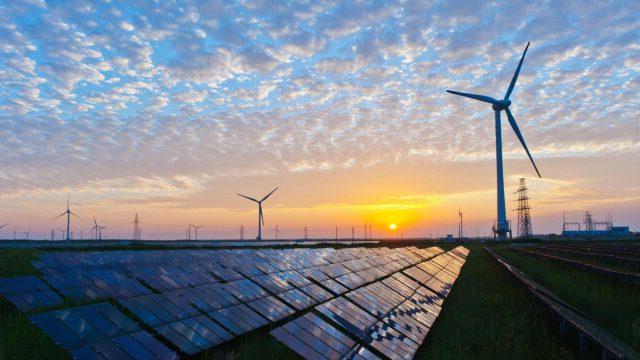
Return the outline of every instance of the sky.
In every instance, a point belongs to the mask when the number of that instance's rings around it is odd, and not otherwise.
[[[496,215],[495,135],[490,106],[445,93],[446,88],[502,97],[528,40],[532,42],[514,92],[512,110],[543,177],[539,180],[507,122],[502,122],[508,218],[516,222],[514,195],[520,177],[527,178],[534,233],[560,233],[564,210],[568,220],[579,221],[587,209],[602,221],[610,209],[615,223],[640,230],[640,1],[346,1],[342,2],[308,1],[58,1],[24,0],[0,2],[0,223],[7,223],[0,237],[11,238],[31,229],[30,238],[48,238],[52,229],[64,229],[64,219],[51,220],[64,211],[70,192],[74,235],[87,237],[94,217],[105,227],[105,237],[131,237],[133,216],[139,214],[144,239],[184,238],[187,224],[203,225],[199,238],[237,238],[242,224],[247,238],[256,236],[257,206],[235,194],[261,197],[277,186],[281,187],[265,203],[266,239],[277,224],[286,238],[301,238],[306,225],[310,237],[334,237],[336,225],[340,237],[361,236],[364,224],[371,224],[374,237],[439,236],[456,233],[458,208],[462,209],[467,236],[488,235]]]

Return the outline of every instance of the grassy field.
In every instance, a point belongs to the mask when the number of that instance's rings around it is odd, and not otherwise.
[[[557,261],[530,256],[518,252],[506,246],[497,246],[496,252],[542,285],[554,292],[564,300],[590,316],[593,321],[613,334],[637,350],[640,350],[640,287],[619,281],[606,276],[574,268],[569,265]]]
[[[572,260],[576,260],[588,264],[618,271],[640,273],[640,264],[636,264],[614,259],[604,256],[583,255],[560,251],[553,249],[538,248],[534,246],[530,248],[526,248],[543,254],[547,254]]]
[[[438,358],[447,359],[481,358],[514,359],[534,358],[563,359],[575,358],[575,354],[561,342],[555,324],[544,306],[535,301],[527,288],[519,283],[488,254],[479,245],[470,245],[471,253],[435,325],[417,354],[416,359]]]
[[[417,358],[545,358],[562,359],[575,358],[575,354],[559,338],[556,327],[545,308],[533,299],[526,288],[514,280],[512,276],[495,262],[480,246],[470,245],[471,254],[436,324],[417,354]],[[38,329],[4,300],[0,305],[0,359],[33,358],[61,359],[67,358],[66,353],[57,347]],[[200,354],[199,359],[289,359],[297,358],[296,354],[270,336],[266,329],[236,339],[214,350]],[[37,250],[0,250],[0,277],[15,276],[38,273],[27,261],[37,256]]]

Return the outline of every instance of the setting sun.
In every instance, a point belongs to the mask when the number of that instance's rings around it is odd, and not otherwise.
[[[396,230],[397,226],[397,225],[393,223],[389,225],[389,229],[392,230]]]

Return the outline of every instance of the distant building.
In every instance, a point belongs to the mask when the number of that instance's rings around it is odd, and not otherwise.
[[[610,214],[604,222],[595,221],[590,212],[586,212],[582,224],[579,222],[568,222],[564,219],[562,236],[569,237],[627,237],[632,235],[628,226],[614,226]],[[566,230],[570,226],[577,227],[577,230]],[[581,225],[584,225],[584,231],[581,226]]]

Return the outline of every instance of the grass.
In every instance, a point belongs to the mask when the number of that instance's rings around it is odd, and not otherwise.
[[[496,251],[508,261],[526,273],[542,285],[554,292],[564,300],[585,313],[597,324],[611,333],[635,349],[640,351],[640,287],[611,278],[607,276],[575,268],[569,265],[557,261],[530,256],[518,252],[505,246],[497,246]]]
[[[529,249],[543,254],[547,254],[572,260],[576,260],[588,264],[606,268],[613,270],[627,272],[640,273],[640,264],[629,263],[621,260],[618,260],[604,256],[592,255],[583,255],[544,248],[538,248],[534,246]],[[580,251],[578,248],[574,251]]]
[[[443,310],[430,333],[416,355],[416,359],[440,358],[445,359],[490,358],[528,359],[537,358],[570,359],[576,356],[560,339],[556,325],[550,314],[543,305],[535,301],[527,288],[521,284],[478,245],[468,245],[471,251],[467,261],[451,293],[445,302]]]

